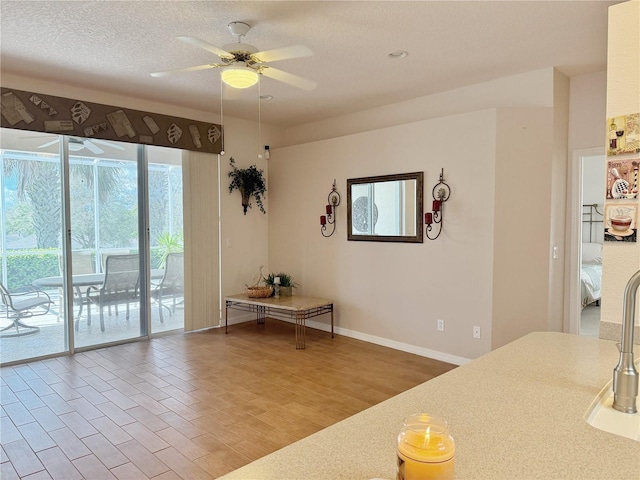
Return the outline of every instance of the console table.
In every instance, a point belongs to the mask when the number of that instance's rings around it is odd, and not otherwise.
[[[331,317],[331,337],[334,338],[334,326],[333,305],[331,301],[319,298],[300,296],[286,296],[262,298],[249,298],[245,293],[225,297],[226,306],[225,315],[225,333],[228,333],[228,310],[232,309],[257,313],[257,324],[263,324],[266,316],[272,314],[282,315],[295,320],[295,329],[296,349],[305,349],[305,343],[306,319],[330,313]]]

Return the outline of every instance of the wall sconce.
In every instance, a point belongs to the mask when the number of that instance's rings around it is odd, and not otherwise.
[[[442,231],[443,221],[443,208],[444,204],[449,198],[451,193],[451,189],[444,181],[444,174],[442,168],[438,184],[437,182],[432,191],[433,201],[432,208],[432,212],[425,213],[426,235],[428,239],[433,240],[437,239]],[[433,224],[440,224],[437,234],[432,238],[429,233],[433,230]]]
[[[339,194],[336,189],[336,183],[334,178],[332,189],[328,195],[328,203],[326,206],[326,215],[320,216],[321,232],[324,237],[328,237],[332,236],[335,231],[336,212],[336,208],[340,203],[341,198]],[[333,225],[333,228],[329,234],[326,234],[327,230],[327,224]]]

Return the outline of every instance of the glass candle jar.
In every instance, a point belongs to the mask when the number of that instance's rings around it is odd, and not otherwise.
[[[422,413],[410,416],[405,419],[402,429],[398,436],[397,448],[398,466],[397,480],[425,480],[430,479],[449,480],[454,478],[454,466],[455,444],[453,439],[450,435],[447,422],[443,419]]]

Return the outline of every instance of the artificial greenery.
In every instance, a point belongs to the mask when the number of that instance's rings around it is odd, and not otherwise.
[[[263,280],[266,286],[273,286],[275,285],[274,281],[276,277],[280,277],[280,287],[296,287],[300,285],[293,280],[293,276],[283,272],[278,273],[270,273],[267,277],[263,277]]]
[[[238,189],[242,195],[242,203],[245,216],[248,210],[246,209],[251,207],[250,197],[253,196],[258,206],[262,213],[266,213],[263,203],[263,197],[266,191],[266,184],[263,175],[263,170],[259,170],[255,164],[245,169],[241,169],[236,167],[235,161],[232,156],[230,159],[230,165],[233,169],[227,174],[231,180],[229,187],[229,194]]]

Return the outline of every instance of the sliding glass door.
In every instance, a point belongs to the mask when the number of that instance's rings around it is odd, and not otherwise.
[[[151,146],[147,146],[148,176],[149,231],[151,287],[150,292],[151,303],[150,318],[151,333],[155,333],[184,328],[184,276],[183,197],[182,154],[180,150]]]
[[[85,147],[69,156],[71,259],[74,307],[75,347],[80,348],[136,338],[146,334],[146,319],[141,315],[140,268],[139,204],[138,151],[136,145],[112,142],[100,142],[99,147],[100,153],[85,150],[88,140],[83,140]]]
[[[143,337],[150,333],[182,328],[184,324],[183,309],[182,171],[180,151],[155,147],[143,147],[132,144],[71,138],[2,129],[0,176],[2,197],[0,212],[1,242],[0,283],[10,292],[29,289],[46,296],[50,301],[35,308],[33,312],[14,312],[9,305],[1,304],[0,319],[0,362],[6,363]]]
[[[0,256],[0,287],[2,294],[0,305],[0,361],[4,363],[21,360],[32,357],[50,355],[68,351],[69,344],[64,314],[60,308],[61,290],[37,283],[42,278],[60,275],[58,262],[63,229],[61,213],[61,159],[55,148],[49,153],[44,150],[58,141],[58,136],[9,131],[3,129],[0,153]],[[26,302],[35,305],[31,308],[23,308]]]

